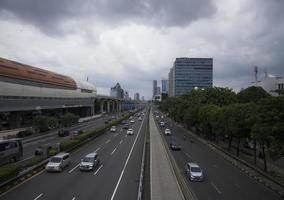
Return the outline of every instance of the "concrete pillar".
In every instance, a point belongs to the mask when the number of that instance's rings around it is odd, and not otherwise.
[[[110,113],[110,101],[107,101],[107,113]]]
[[[112,101],[112,112],[116,112],[115,105],[115,101]]]
[[[9,128],[19,128],[21,125],[23,118],[22,119],[22,114],[19,112],[11,112],[9,118]]]
[[[102,114],[104,111],[104,101],[102,99],[100,102],[100,113]]]

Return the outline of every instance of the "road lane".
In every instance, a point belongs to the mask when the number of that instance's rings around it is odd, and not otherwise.
[[[180,170],[184,171],[187,162],[197,162],[204,171],[205,177],[205,182],[188,182],[188,183],[199,199],[229,199],[236,200],[240,199],[257,200],[276,200],[281,199],[278,195],[242,172],[220,156],[214,152],[207,146],[195,139],[187,137],[186,141],[183,138],[184,135],[188,135],[184,129],[176,125],[172,124],[171,128],[172,134],[183,147],[181,151],[172,151],[174,157],[179,166]],[[165,138],[169,146],[171,138],[170,136],[166,136],[162,134]],[[163,134],[165,128],[160,128]]]
[[[117,136],[113,137],[114,133],[109,132],[100,136],[71,155],[71,165],[61,173],[50,173],[44,172],[12,191],[1,197],[1,199],[18,199],[18,197],[22,197],[24,199],[33,199],[42,193],[43,195],[41,199],[55,199],[59,200],[64,199],[70,199],[74,198],[79,199],[103,199],[109,198],[114,188],[129,152],[134,141],[134,137],[124,137],[126,130],[122,131],[119,131]],[[76,167],[80,161],[87,153],[93,152],[97,150],[102,163],[93,173],[83,172],[79,171],[78,167]],[[132,125],[136,135],[141,123],[139,122]],[[110,153],[116,146],[117,150],[111,157]],[[111,138],[111,141],[105,145],[105,141]],[[122,130],[122,125],[118,126],[118,130]],[[70,174],[69,171],[73,169],[74,169]],[[123,140],[122,144],[118,143]]]

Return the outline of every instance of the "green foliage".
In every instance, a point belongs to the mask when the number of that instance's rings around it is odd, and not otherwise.
[[[257,102],[261,100],[262,99],[270,97],[271,95],[269,94],[261,87],[252,86],[252,87],[247,88],[239,92],[237,95],[238,102],[243,103],[253,102]]]
[[[40,132],[48,131],[49,130],[57,127],[58,125],[58,119],[54,117],[44,116],[36,116],[33,120],[33,127]]]
[[[23,165],[22,166],[22,167],[27,168],[35,165],[40,163],[40,162],[44,160],[42,156],[34,156],[30,159],[29,160],[29,161]]]
[[[0,167],[0,181],[1,183],[10,179],[18,175],[20,171],[21,167],[19,165],[15,164],[7,164]]]
[[[79,116],[76,115],[72,113],[68,112],[64,114],[61,119],[61,124],[65,127],[67,127],[72,126],[72,125],[77,123],[79,119]]]

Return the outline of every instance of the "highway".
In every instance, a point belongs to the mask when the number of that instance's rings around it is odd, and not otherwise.
[[[126,135],[126,130],[122,129],[122,125],[117,126],[117,133],[108,132],[102,135],[71,154],[71,165],[60,173],[47,173],[45,170],[36,175],[29,180],[1,196],[1,199],[6,200],[22,199],[29,200],[40,200],[49,199],[64,200],[68,199],[72,200],[79,199],[85,200],[92,199],[137,199],[138,188],[141,164],[146,127],[148,120],[148,111],[142,121],[135,120],[135,123],[131,125],[134,130],[134,135]],[[78,165],[81,159],[87,154],[94,151],[98,153],[102,164],[92,172],[82,172],[78,169]]]
[[[220,200],[224,199],[237,200],[241,199],[244,200],[277,200],[282,199],[272,191],[268,189],[263,185],[258,183],[253,179],[242,172],[220,156],[214,152],[208,147],[195,139],[190,139],[194,142],[190,142],[189,136],[183,128],[181,128],[173,123],[168,123],[166,127],[160,128],[162,134],[164,132],[165,128],[170,127],[172,134],[182,146],[182,151],[171,151],[178,165],[184,176],[185,166],[187,162],[196,162],[203,169],[205,176],[205,182],[191,182],[187,179],[187,183],[190,187],[197,198],[204,200],[216,199]],[[170,141],[171,136],[162,135],[166,139],[168,146]],[[170,121],[170,119],[164,119],[161,121]],[[187,134],[187,139],[182,138]],[[162,119],[158,119],[159,122]]]
[[[23,159],[27,159],[33,156],[34,154],[35,149],[40,146],[47,144],[54,145],[64,140],[70,139],[70,137],[69,136],[63,137],[59,137],[57,134],[57,130],[44,135],[26,139],[23,140]],[[105,125],[104,121],[108,118],[110,118],[110,116],[102,116],[104,117],[96,118],[96,119],[78,124],[71,128],[68,129],[71,130],[81,131],[80,130],[86,131],[95,129],[101,127]]]

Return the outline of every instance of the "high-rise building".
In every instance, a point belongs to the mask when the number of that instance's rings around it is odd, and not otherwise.
[[[126,100],[130,100],[129,92],[128,91],[124,91],[124,99]]]
[[[163,79],[165,80],[161,80],[162,92],[163,93],[168,93],[168,82],[170,81]]]
[[[114,97],[122,99],[124,98],[124,91],[121,87],[119,83],[118,83],[113,87],[111,88],[110,92],[110,96],[113,97]]]
[[[161,88],[159,87],[157,87],[156,95],[160,95],[161,93]]]
[[[169,96],[180,96],[190,91],[195,88],[201,88],[212,87],[213,83],[213,58],[176,58],[174,65],[170,71],[169,76]]]
[[[145,99],[143,95],[141,98],[142,101],[145,101]]]
[[[140,101],[138,100],[140,100],[140,96],[139,93],[135,93],[134,96],[134,100]]]
[[[153,80],[153,96],[156,96],[157,94],[157,80]]]

